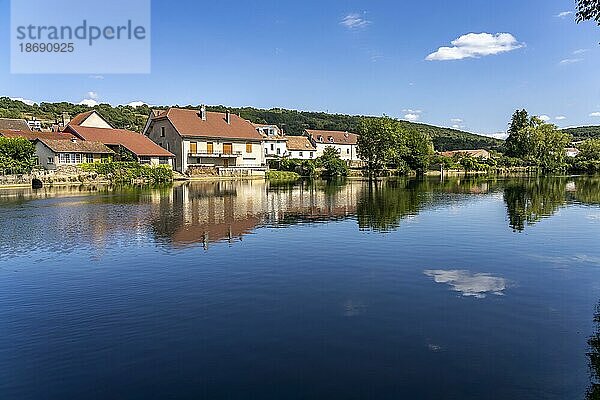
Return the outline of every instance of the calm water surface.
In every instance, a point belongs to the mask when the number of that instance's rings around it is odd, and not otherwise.
[[[197,183],[157,188],[83,188],[0,191],[0,399],[305,399],[311,398],[436,399],[584,399],[594,380],[590,376],[590,355],[596,351],[587,341],[598,332],[593,318],[600,295],[600,178],[564,177],[559,178],[412,180],[333,183],[318,182],[279,186],[258,181]]]

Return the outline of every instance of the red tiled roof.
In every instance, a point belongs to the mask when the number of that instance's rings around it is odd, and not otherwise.
[[[69,133],[45,132],[28,131],[16,130],[0,130],[0,136],[8,138],[16,138],[21,137],[32,141],[38,139],[63,140],[68,140],[74,137]]]
[[[121,145],[133,153],[138,156],[174,157],[172,153],[164,149],[142,134],[122,129],[113,129],[76,126],[69,125],[66,129],[82,139],[88,141],[100,142],[106,145]]]
[[[252,124],[235,114],[230,114],[230,125],[226,121],[226,113],[206,112],[206,121],[201,118],[198,110],[170,108],[165,115],[159,115],[154,119],[168,118],[178,132],[183,137],[203,137],[254,140],[259,141],[263,138],[256,130]]]
[[[294,151],[316,151],[316,149],[309,140],[306,136],[287,136],[287,149]]]
[[[306,131],[317,143],[325,143],[340,144],[353,145],[357,144],[358,135],[353,133],[346,132],[340,131],[316,130],[311,130],[307,129]],[[318,139],[320,135],[323,139],[322,142]],[[330,138],[333,138],[333,142],[331,142]]]
[[[0,129],[5,130],[16,130],[31,131],[31,129],[28,124],[26,120],[22,119],[0,118]]]
[[[96,154],[113,154],[115,153],[102,143],[82,140],[71,141],[70,140],[37,139],[54,152],[57,153],[73,153]]]
[[[95,110],[91,110],[77,115],[69,122],[69,125],[79,125],[85,121],[91,114],[95,112]]]

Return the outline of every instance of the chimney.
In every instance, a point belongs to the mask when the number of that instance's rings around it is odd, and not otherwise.
[[[71,120],[70,116],[68,112],[63,112],[62,115],[62,122],[63,126],[67,126],[70,122]]]
[[[231,123],[231,114],[229,110],[227,110],[226,115],[226,123],[229,124]]]
[[[204,121],[206,121],[206,106],[203,104],[202,103],[199,114],[200,118]]]

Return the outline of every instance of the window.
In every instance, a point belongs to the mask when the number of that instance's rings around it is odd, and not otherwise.
[[[79,153],[75,154],[75,163],[77,164],[81,164],[83,161],[83,154]]]
[[[310,158],[313,158],[313,152],[310,152]]]
[[[265,155],[268,155],[268,149],[265,148]]]
[[[271,151],[275,150],[274,149],[274,144],[271,144],[270,147]]]
[[[170,145],[167,141],[166,146],[167,147],[165,147],[167,151],[170,151]]]
[[[144,156],[139,158],[139,162],[142,164],[150,164],[151,160],[150,157]]]
[[[320,134],[319,136],[318,134],[317,139],[319,142],[323,142],[323,138]]]
[[[48,157],[47,164],[54,164],[54,157]]]
[[[212,142],[208,142],[207,145],[207,152],[208,154],[212,154],[214,150],[214,146]]]
[[[253,147],[252,143],[246,143],[246,153],[252,153],[253,151]]]
[[[277,148],[276,152],[278,156],[279,154],[280,156],[280,148]]]
[[[197,154],[197,142],[190,142],[190,153],[195,154]]]
[[[169,164],[169,159],[166,157],[160,157],[159,160],[159,164],[164,165]]]
[[[347,154],[350,154],[350,150],[349,147],[347,150]]]
[[[299,157],[302,157],[303,156],[303,152],[301,150],[299,153]]]
[[[165,137],[165,127],[161,127],[161,132],[160,136],[163,137]]]
[[[94,161],[94,159],[93,154],[86,154],[86,162],[89,163],[93,163]]]
[[[329,137],[329,141],[330,143],[334,143],[334,138],[333,137]]]

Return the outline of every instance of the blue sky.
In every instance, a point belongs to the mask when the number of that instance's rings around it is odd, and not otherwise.
[[[232,1],[224,2],[183,1],[152,1],[152,73],[139,75],[10,75],[9,44],[9,0],[0,1],[0,95],[38,101],[67,101],[78,103],[84,99],[115,104],[125,104],[136,101],[162,105],[200,103],[269,108],[274,107],[355,114],[385,115],[444,126],[455,126],[473,132],[491,134],[504,131],[514,109],[525,107],[532,113],[547,116],[559,126],[600,124],[600,28],[591,23],[576,25],[572,14],[558,15],[574,11],[574,0],[501,1],[477,0],[413,2],[393,1]]]

